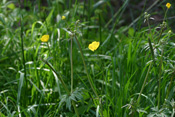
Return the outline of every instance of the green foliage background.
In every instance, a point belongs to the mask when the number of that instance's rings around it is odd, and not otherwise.
[[[0,2],[0,116],[51,116],[80,116],[85,117],[102,116],[106,117],[145,116],[169,116],[173,117],[175,113],[175,104],[174,99],[175,95],[175,49],[173,17],[175,7],[172,2],[171,8],[167,10],[166,5],[167,1],[137,1],[123,0],[119,1],[111,0],[84,0],[80,1],[76,0],[39,0],[35,1],[19,0],[4,0]],[[100,42],[99,48],[93,52],[88,49],[88,45],[94,41]],[[41,42],[40,38],[47,33],[50,37],[48,43]],[[144,13],[146,10],[155,20],[148,19],[145,23]],[[63,82],[64,82],[69,91],[67,94]],[[60,19],[63,15],[67,18],[64,20]],[[167,24],[162,26],[164,20]],[[172,32],[168,33],[170,29]]]

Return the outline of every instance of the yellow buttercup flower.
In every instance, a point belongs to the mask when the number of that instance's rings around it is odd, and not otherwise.
[[[49,35],[43,35],[40,40],[43,42],[48,42],[49,38]]]
[[[90,44],[89,44],[88,48],[92,51],[94,51],[99,47],[100,43],[95,41],[93,42]]]
[[[171,5],[170,3],[167,3],[166,6],[168,9],[172,6]]]
[[[66,19],[66,17],[64,16],[62,16],[62,20]]]

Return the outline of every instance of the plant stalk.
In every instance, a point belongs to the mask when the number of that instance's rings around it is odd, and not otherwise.
[[[99,97],[96,91],[92,82],[92,80],[89,75],[85,62],[83,53],[80,45],[78,39],[77,41],[77,37],[75,35],[75,39],[78,45],[82,59],[84,65],[84,69],[85,68],[88,80],[93,91],[97,98],[99,99]]]
[[[163,50],[162,50],[160,63],[159,68],[159,73],[158,77],[159,81],[158,92],[158,108],[159,110],[160,102],[160,91],[161,85],[160,87],[161,83],[161,72],[162,72],[161,68],[163,61]]]
[[[47,44],[49,50],[49,54],[51,54],[51,50],[50,49],[48,41]]]
[[[79,117],[79,114],[74,101],[72,99],[72,104],[74,108],[75,112],[77,116],[78,117]]]
[[[144,82],[140,91],[139,96],[137,100],[137,106],[139,104],[140,98],[146,83],[150,70],[151,70],[152,62],[151,62],[148,69]]]
[[[173,75],[172,75],[170,83],[167,91],[166,98],[164,99],[167,99],[172,85],[175,72],[173,72]]]
[[[22,17],[24,16],[21,16],[21,35],[20,33],[21,40],[21,44],[22,56],[22,60],[23,64],[22,62],[24,69],[24,75],[26,84],[25,85],[25,89],[26,91],[24,91],[24,95],[25,95],[27,99],[27,88],[28,85],[27,76],[25,63],[24,50],[24,44],[23,39],[24,41],[23,34],[23,26]],[[24,105],[26,106],[27,105],[25,101]]]
[[[73,61],[72,54],[72,50],[73,42],[72,44],[73,39],[72,37],[71,42],[71,48],[70,52],[71,60],[71,94],[73,91]]]
[[[75,39],[78,45],[81,55],[84,66],[84,68],[85,68],[88,80],[88,82],[89,82],[92,89],[97,98],[98,98],[99,102],[98,102],[101,108],[101,113],[102,117],[103,117],[103,112],[101,102],[99,97],[94,87],[95,87],[93,84],[93,82],[89,75],[86,65],[83,53],[79,42],[76,36],[75,35]]]
[[[46,61],[41,58],[42,61],[49,66],[50,69],[57,75],[63,86],[66,91],[67,95],[70,95],[70,92],[67,86],[63,80],[62,79],[61,75],[55,71],[55,69]],[[72,104],[73,106],[77,117],[79,117],[79,114],[74,101],[72,99]]]
[[[58,77],[62,84],[68,95],[70,95],[70,93],[68,89],[68,88],[65,83],[62,79],[61,75],[58,73],[56,71],[45,59],[44,61],[41,57],[41,59],[47,66],[48,64],[48,66]]]

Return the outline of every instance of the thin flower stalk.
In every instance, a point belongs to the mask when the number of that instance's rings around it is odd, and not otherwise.
[[[84,65],[84,69],[85,68],[88,80],[88,82],[89,82],[92,89],[94,93],[99,101],[100,102],[98,102],[101,108],[101,116],[103,117],[103,112],[101,102],[99,97],[94,87],[95,87],[93,84],[93,82],[89,75],[86,65],[83,54],[79,41],[78,41],[76,36],[75,35],[75,39],[78,45],[82,59]],[[97,48],[98,48],[98,47],[97,46]]]
[[[144,82],[140,91],[139,96],[137,100],[137,106],[139,104],[141,95],[145,86],[146,82],[148,78],[148,76],[152,66],[152,62],[151,62],[148,69]]]
[[[147,39],[149,40],[148,41],[151,52],[154,64],[155,67],[156,65],[155,59],[154,52],[153,48],[151,42],[152,39],[153,41],[153,36],[149,22],[149,19],[150,15],[146,13],[148,12],[145,12],[145,18],[147,22],[149,29],[149,30],[151,33],[151,37]],[[151,40],[149,39],[151,38]]]
[[[84,67],[86,71],[88,80],[93,91],[97,98],[99,99],[99,97],[93,85],[92,80],[89,75],[88,72],[85,62],[82,50],[78,40],[77,41],[77,37],[75,35],[75,39],[78,45],[81,55],[83,61]]]
[[[173,79],[175,74],[175,71],[174,71],[172,76],[171,79],[167,92],[165,100],[166,99],[167,99],[170,91],[171,89],[171,87],[173,83]]]
[[[21,34],[20,32],[21,44],[22,56],[22,60],[23,64],[22,62],[24,69],[24,76],[26,84],[25,85],[25,90],[27,90],[28,83],[27,78],[27,74],[25,62],[24,51],[24,40],[23,33],[24,29],[23,31],[23,25],[24,27],[22,19],[24,17],[20,17],[22,18],[20,19],[21,21],[21,25],[22,23],[21,28]],[[27,92],[25,91],[23,92],[25,93],[24,96],[27,96]],[[26,105],[28,104],[24,103],[26,107]]]
[[[159,82],[158,95],[158,109],[160,105],[160,88],[161,82],[161,78],[162,68],[161,70],[162,66],[161,68],[163,61],[163,50],[162,50],[160,62],[159,68],[159,72],[158,76]]]
[[[162,48],[162,49],[160,61],[159,67],[159,71],[158,74],[159,72],[158,77],[158,103],[157,101],[158,104],[157,105],[159,110],[160,104],[160,92],[161,84],[161,80],[162,66],[161,68],[163,61],[163,54],[164,50],[163,52],[164,45]],[[163,29],[166,28],[166,21],[165,23],[166,15],[168,10],[171,6],[171,4],[169,3],[166,4],[167,9],[165,13],[163,22],[161,26],[161,32],[159,36],[158,41],[159,41],[163,32]]]
[[[44,61],[41,57],[41,59],[53,72],[57,75],[63,86],[68,95],[70,95],[70,93],[65,83],[62,79],[63,79],[59,73],[57,73],[55,69],[45,60]]]
[[[42,61],[47,65],[48,65],[49,68],[57,75],[59,80],[60,80],[62,85],[66,91],[67,95],[70,95],[70,92],[67,86],[63,80],[61,79],[63,79],[59,73],[57,73],[55,69],[46,61],[41,58]],[[79,114],[74,101],[72,99],[72,104],[73,106],[77,117],[79,117]]]
[[[72,43],[73,39],[72,37],[71,42],[71,47],[70,51],[71,61],[71,94],[73,91],[73,61],[72,58],[73,60],[72,55],[72,51],[73,41]]]

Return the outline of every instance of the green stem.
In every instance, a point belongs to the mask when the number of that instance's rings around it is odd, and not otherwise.
[[[88,80],[93,91],[97,98],[99,99],[99,97],[93,85],[92,80],[89,75],[85,62],[82,50],[78,40],[77,41],[77,37],[75,35],[75,39],[78,45],[82,59],[84,65],[84,69],[85,68]]]
[[[72,99],[72,104],[74,108],[75,112],[77,116],[78,117],[79,117],[79,114],[74,101]]]
[[[72,1],[73,0],[69,0],[69,9],[71,9]]]
[[[160,40],[160,38],[163,32],[163,31],[162,27],[161,30],[160,34],[158,38],[158,43]]]
[[[158,91],[158,108],[159,110],[160,102],[160,89],[161,85],[160,87],[161,83],[161,75],[162,69],[161,68],[163,61],[163,48],[162,50],[160,62],[159,69],[159,75],[158,76],[159,80]],[[163,28],[161,28],[161,32],[159,36],[158,41],[159,41],[163,32]],[[167,12],[168,11],[168,7],[167,10],[166,10],[163,22],[165,21]],[[171,86],[171,85],[170,84],[170,86]],[[166,98],[167,98],[167,97],[166,96]]]
[[[51,52],[51,51],[48,43],[47,41],[47,45],[49,50],[49,55]]]
[[[165,21],[168,9],[167,7],[167,9],[164,16],[164,20],[162,21]]]
[[[151,33],[151,38],[153,41],[153,33],[152,33],[149,21],[148,17],[147,19],[147,23],[148,23],[149,30]]]
[[[83,13],[82,18],[85,18],[83,20],[84,22],[86,18],[85,15],[86,3],[86,1],[84,0],[84,1],[83,5],[84,3],[83,8]]]
[[[175,72],[174,72],[171,78],[170,84],[167,91],[166,98],[164,99],[167,99],[171,88],[171,84],[172,85]]]
[[[70,93],[65,83],[62,79],[61,75],[58,73],[56,71],[49,63],[41,58],[41,59],[44,63],[48,65],[48,66],[58,77],[62,84],[68,95],[70,95]]]
[[[90,25],[91,25],[91,17],[90,19],[91,13],[91,5],[90,7],[91,3],[91,0],[88,0],[88,15],[87,19],[88,17],[87,21],[89,22],[88,25]],[[90,26],[88,26],[87,33],[87,40],[89,37],[89,29],[90,31],[89,27]]]
[[[159,67],[158,81],[158,98],[157,96],[158,100],[158,103],[157,101],[158,107],[159,109],[160,99],[160,77],[161,77],[160,73],[161,75],[160,71],[161,73],[161,68],[160,69]],[[150,38],[148,39],[150,48],[151,51],[154,64],[154,67],[156,67],[155,60],[154,53],[151,42]],[[149,29],[151,33],[152,41],[153,39],[153,35],[150,27],[149,20],[148,18],[147,20],[149,28]],[[159,38],[162,36],[160,34]],[[161,67],[161,63],[162,63],[161,61],[160,66]],[[159,39],[157,40],[159,41]],[[161,32],[162,34],[162,31]],[[163,53],[162,52],[162,54],[163,54]],[[162,56],[162,55],[161,54],[161,56]],[[162,57],[161,58],[162,60]],[[158,73],[158,72],[157,71],[157,73]]]
[[[99,14],[98,18],[99,16],[99,33],[100,39],[100,43],[102,43],[102,37],[101,24],[101,14],[99,12],[98,16]]]
[[[151,52],[154,64],[155,67],[156,65],[155,59],[154,52],[151,42],[150,38],[148,38],[149,45]],[[147,17],[147,21],[149,29],[149,30],[151,33],[151,38],[153,41],[153,36],[149,22],[149,19]]]
[[[72,44],[73,39],[72,37],[71,42],[71,49],[70,53],[71,59],[71,94],[73,91],[73,66],[72,53],[72,48],[73,42]]]
[[[158,43],[160,39],[163,32],[163,28],[161,28],[161,30],[160,34],[158,38]],[[167,9],[164,16],[163,23],[165,21],[166,17],[166,16],[168,9]]]
[[[151,62],[146,75],[144,82],[140,91],[139,96],[137,100],[137,106],[139,104],[140,98],[144,88],[149,74],[152,64],[152,62]]]
[[[28,86],[27,76],[25,62],[24,52],[24,48],[23,35],[23,27],[22,16],[21,18],[21,35],[20,33],[21,41],[21,46],[22,54],[22,58],[24,70],[24,75],[26,83],[25,88],[26,91],[24,91],[24,95],[27,96],[27,84]],[[27,105],[26,102],[23,104]]]
[[[102,36],[101,23],[101,13],[99,13],[99,33],[100,39],[100,43],[102,43]],[[102,117],[103,117],[103,106],[99,106],[101,107],[100,111],[101,110]],[[103,90],[103,86],[102,84],[102,88],[101,95]],[[104,72],[102,76],[104,79]],[[102,65],[101,68],[103,68],[103,64],[100,65]],[[102,52],[102,47],[101,49],[101,54]],[[100,99],[100,103],[102,102]],[[99,55],[98,56],[100,59]],[[104,80],[103,81],[104,83]],[[100,105],[101,105],[102,104],[100,104]]]
[[[55,71],[55,69],[46,61],[41,58],[42,61],[49,66],[49,67],[58,77],[58,78],[61,82],[63,86],[66,91],[67,95],[70,95],[70,91],[69,91],[67,86],[63,80],[62,79],[61,75]],[[75,112],[77,116],[78,117],[79,117],[78,111],[75,105],[75,103],[72,99],[72,102]]]
[[[158,92],[158,108],[159,110],[160,100],[160,92],[161,78],[161,72],[162,72],[161,68],[163,60],[163,50],[162,50],[160,63],[159,68],[159,73],[158,77],[159,81]]]
[[[93,84],[93,82],[89,75],[85,62],[84,56],[79,42],[76,36],[75,35],[75,39],[78,45],[81,55],[84,66],[84,68],[85,68],[88,80],[93,91],[97,98],[98,98],[99,102],[98,102],[101,108],[101,113],[102,117],[103,117],[103,112],[101,102],[99,97],[94,87],[95,87]]]
[[[150,38],[148,38],[149,45],[151,52],[154,64],[155,67],[156,65],[154,54],[153,48],[151,42]]]

